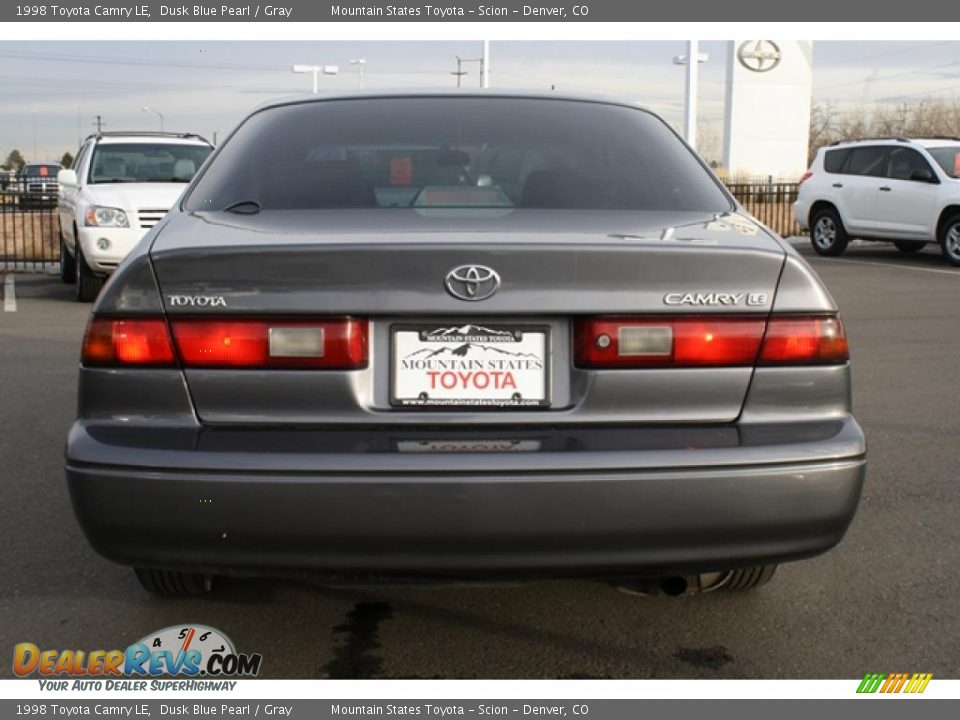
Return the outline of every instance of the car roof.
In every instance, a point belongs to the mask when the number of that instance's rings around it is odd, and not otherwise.
[[[329,101],[372,99],[435,98],[490,98],[539,99],[588,102],[619,105],[636,109],[646,109],[640,101],[597,93],[574,92],[530,89],[448,89],[427,88],[419,89],[362,90],[300,95],[269,100],[257,106],[254,112],[269,108],[287,105]]]
[[[133,141],[140,143],[173,144],[200,145],[209,146],[210,144],[205,138],[194,134],[175,134],[140,132],[116,132],[109,134],[96,134],[89,136],[89,140],[95,141],[99,144],[128,144]]]
[[[955,146],[960,145],[960,138],[919,138],[911,141],[919,145],[929,148],[948,146]]]
[[[932,147],[952,146],[960,144],[960,138],[946,137],[877,137],[875,138],[864,138],[836,141],[821,148],[825,150],[854,147],[862,145],[908,145],[912,144],[927,148]]]

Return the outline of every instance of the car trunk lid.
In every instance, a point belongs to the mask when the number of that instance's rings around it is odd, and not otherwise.
[[[154,243],[151,255],[167,314],[174,319],[204,317],[355,317],[369,319],[369,365],[360,370],[306,370],[187,368],[186,375],[199,417],[209,423],[352,423],[423,424],[426,412],[432,421],[486,425],[491,423],[698,422],[730,421],[738,416],[752,373],[752,367],[679,368],[596,370],[575,367],[572,331],[574,317],[605,315],[768,315],[784,259],[784,249],[746,216],[730,215],[717,218],[677,213],[442,211],[386,211],[279,212],[240,217],[224,213],[174,216]],[[546,399],[529,407],[481,408],[399,407],[395,401],[395,329],[402,326],[431,330],[472,325],[504,330],[537,328],[545,333],[549,343]],[[458,267],[490,268],[500,275],[500,288],[480,303],[454,297],[445,280]]]

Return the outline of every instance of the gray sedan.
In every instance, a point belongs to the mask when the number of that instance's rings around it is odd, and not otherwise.
[[[204,593],[217,575],[315,576],[326,581],[482,581],[574,576],[612,580],[628,588],[675,593],[762,585],[779,563],[822,554],[841,540],[856,510],[865,471],[865,441],[851,410],[848,346],[835,303],[811,269],[785,242],[747,215],[697,157],[658,116],[626,103],[557,94],[439,93],[349,95],[273,103],[253,112],[215,152],[165,219],[146,236],[111,279],[93,308],[82,351],[78,419],[69,433],[65,471],[77,517],[92,545],[107,558],[133,566],[146,589],[161,594]]]

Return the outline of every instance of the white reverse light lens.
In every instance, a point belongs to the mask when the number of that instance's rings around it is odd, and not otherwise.
[[[618,331],[618,354],[622,356],[626,355],[643,356],[668,356],[672,353],[673,331],[671,327],[620,327]]]
[[[96,206],[90,208],[86,211],[85,218],[85,224],[88,226],[101,227],[129,227],[127,217],[123,210],[113,208]]]
[[[274,357],[324,357],[324,332],[322,327],[271,327],[268,332],[269,342],[269,356]]]

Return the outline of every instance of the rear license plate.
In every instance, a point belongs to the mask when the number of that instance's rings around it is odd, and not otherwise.
[[[394,326],[392,336],[392,371],[391,401],[393,405],[413,407],[543,407],[548,405],[548,370],[549,343],[548,328],[541,326],[514,326],[451,323],[431,326]]]

